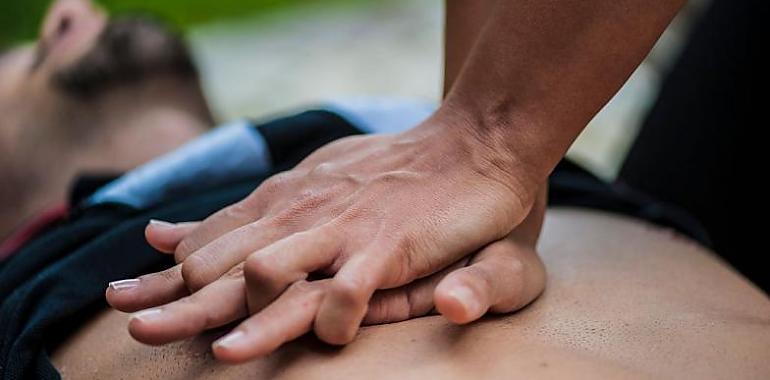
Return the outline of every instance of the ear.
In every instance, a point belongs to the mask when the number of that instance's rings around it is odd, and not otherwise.
[[[48,10],[41,26],[40,37],[48,43],[54,43],[55,40],[62,37],[73,30],[96,27],[101,28],[106,19],[103,11],[93,4],[91,0],[54,0]]]

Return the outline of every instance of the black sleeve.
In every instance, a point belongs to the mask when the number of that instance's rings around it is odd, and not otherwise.
[[[266,140],[272,159],[275,172],[285,171],[295,166],[312,152],[334,140],[348,136],[362,134],[360,130],[338,115],[329,111],[315,110],[301,113],[290,117],[277,119],[260,124],[255,127]]]

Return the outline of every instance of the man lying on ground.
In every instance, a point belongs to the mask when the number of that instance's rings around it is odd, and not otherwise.
[[[78,176],[90,176],[92,181],[105,177],[112,177],[173,149],[201,134],[212,126],[212,118],[200,87],[196,70],[183,43],[156,23],[137,18],[110,20],[87,1],[62,0],[54,2],[42,26],[40,38],[36,44],[10,50],[0,55],[0,169],[3,179],[0,189],[0,242],[0,259],[4,258],[51,220],[64,215],[68,207],[67,191]]]
[[[228,330],[224,329],[163,346],[153,347],[136,342],[124,328],[130,316],[116,311],[102,311],[53,353],[53,361],[65,378],[224,379],[576,379],[766,379],[770,373],[770,299],[694,241],[638,219],[579,208],[550,208],[538,249],[549,271],[549,281],[545,293],[527,308],[514,314],[492,317],[470,325],[457,327],[438,315],[394,324],[364,327],[352,343],[336,350],[310,336],[291,342],[270,355],[236,366],[224,364],[212,356],[209,345]],[[298,305],[283,311],[282,318],[290,318],[302,308]],[[499,249],[516,249],[513,245],[501,245]]]
[[[200,89],[196,73],[183,44],[157,24],[134,18],[107,21],[105,15],[84,0],[59,0],[49,11],[38,44],[5,52],[0,67],[3,82],[2,103],[4,114],[2,133],[4,172],[10,181],[3,188],[3,234],[14,232],[3,244],[3,294],[5,317],[21,323],[31,322],[21,310],[25,292],[19,287],[35,287],[35,277],[28,270],[31,261],[46,268],[75,249],[61,242],[40,244],[41,236],[79,218],[91,204],[83,201],[108,178],[172,149],[200,134],[212,121]],[[245,148],[262,147],[256,133],[239,124],[219,131],[177,153],[177,158],[188,168],[196,163],[204,168],[212,159],[210,147],[225,141],[253,141]],[[303,134],[293,130],[298,143],[285,149],[271,145],[274,162],[281,163],[275,154],[302,157],[322,144],[349,132],[318,124]],[[24,337],[16,323],[7,323],[9,338],[3,347],[4,371],[13,371],[13,365],[27,369],[25,360],[14,356],[28,352],[14,340]],[[246,172],[275,171],[281,167],[270,168],[263,152],[258,151],[246,157],[253,160]],[[78,180],[73,194],[67,195],[69,182],[86,173],[98,175],[94,180]],[[218,168],[232,180],[234,174],[228,165],[217,160]],[[401,119],[399,129],[418,123],[418,119]],[[56,255],[46,256],[40,252],[40,248],[58,248]],[[235,148],[227,145],[226,150],[213,158],[226,158]],[[95,195],[103,201],[112,193],[108,190]],[[68,233],[69,241],[90,238]],[[190,174],[190,178],[199,186],[206,181]],[[379,125],[373,122],[364,132],[375,132]],[[172,172],[165,179],[180,179],[180,172]],[[151,187],[162,188],[164,178],[159,178]],[[90,262],[82,267],[91,271],[97,267]],[[328,113],[323,116],[337,121],[340,117]],[[196,162],[187,153],[206,158]],[[33,219],[23,226],[17,221]],[[74,301],[94,302],[86,297]],[[260,132],[269,136],[271,128]],[[64,308],[68,312],[81,310]]]
[[[358,377],[459,377],[562,376],[596,375],[636,377],[731,376],[763,378],[767,373],[767,297],[720,264],[690,240],[638,221],[584,211],[552,211],[540,248],[551,270],[551,285],[543,298],[523,313],[491,320],[460,330],[434,318],[365,329],[357,343],[331,356],[329,349],[305,339],[284,348],[274,355],[237,368],[214,363],[206,351],[210,336],[155,350],[130,341],[119,325],[125,323],[125,317],[113,311],[88,323],[78,336],[67,336],[103,306],[100,293],[103,282],[135,275],[170,264],[144,244],[141,235],[149,217],[174,221],[199,219],[246,194],[265,177],[253,172],[245,182],[224,183],[199,192],[187,186],[142,187],[140,177],[175,168],[178,158],[201,150],[183,149],[133,173],[87,197],[86,205],[69,223],[31,243],[1,269],[3,348],[4,376],[51,376],[57,372],[48,362],[46,351],[57,349],[55,361],[62,372],[72,377],[215,377],[251,375],[255,377]],[[368,130],[341,117],[344,112],[315,111],[250,127],[266,144],[273,162],[262,174],[290,167],[325,141]],[[643,204],[625,198],[578,169],[563,163],[552,177],[552,204],[573,205],[601,204],[595,207],[649,220],[651,210],[661,210],[661,204],[650,202]],[[374,299],[393,300],[396,320],[412,313],[400,307],[433,301],[431,289],[438,277]],[[531,239],[518,240],[515,234],[488,248],[493,254],[516,255],[534,247]],[[699,236],[665,211],[658,222],[697,240]],[[297,288],[312,303],[318,291],[312,286]],[[176,245],[179,239],[155,240],[164,251]],[[276,310],[283,319],[303,314],[293,307],[288,311]],[[702,291],[704,282],[716,290],[706,295]],[[286,127],[297,127],[308,134],[287,132]],[[494,280],[514,284],[519,276]],[[161,358],[176,354],[173,366]],[[175,171],[183,181],[187,172]]]

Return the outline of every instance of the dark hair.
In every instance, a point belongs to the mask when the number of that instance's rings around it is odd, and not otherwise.
[[[195,80],[198,74],[187,47],[181,37],[153,19],[146,17],[124,17],[110,22],[98,37],[94,47],[74,64],[57,72],[54,76],[54,84],[72,95],[85,98],[94,96],[106,90],[117,86],[140,82],[154,76],[163,75]]]

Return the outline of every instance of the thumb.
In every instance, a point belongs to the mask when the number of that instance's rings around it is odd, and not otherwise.
[[[458,269],[444,277],[435,289],[433,297],[437,311],[453,323],[462,324],[474,321],[481,317],[488,311],[499,313],[511,312],[526,306],[541,294],[545,286],[545,267],[531,244],[521,244],[509,238],[491,244],[480,251],[475,257],[469,266]]]
[[[157,250],[163,253],[170,254],[174,253],[178,244],[200,224],[200,222],[171,223],[154,219],[149,221],[145,229],[145,236],[148,243]]]

